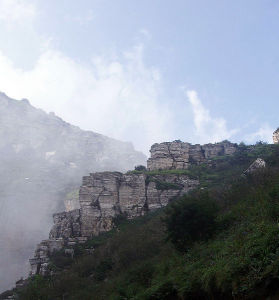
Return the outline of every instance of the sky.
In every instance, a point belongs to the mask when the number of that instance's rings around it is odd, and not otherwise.
[[[86,0],[0,0],[0,90],[15,99],[28,98],[31,104],[48,112],[53,112],[65,120],[86,130],[91,130],[120,140],[132,142],[137,149],[147,153],[153,143],[179,139],[186,142],[197,143],[217,142],[226,139],[236,142],[254,143],[260,141],[272,142],[272,133],[279,125],[278,115],[279,107],[279,2],[275,0],[233,0]]]

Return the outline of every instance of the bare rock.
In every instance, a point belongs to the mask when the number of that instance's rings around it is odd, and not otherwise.
[[[187,175],[169,174],[147,175],[143,173],[139,174],[130,173],[124,174],[117,172],[100,172],[98,173],[92,173],[88,176],[83,177],[82,185],[79,193],[80,209],[67,212],[58,213],[53,216],[54,224],[49,235],[49,240],[42,241],[37,247],[34,258],[30,259],[31,269],[31,275],[40,274],[44,276],[50,274],[49,265],[50,255],[55,251],[65,248],[65,254],[74,256],[73,246],[79,243],[84,243],[89,238],[110,230],[115,226],[115,218],[121,215],[130,219],[144,215],[148,212],[166,206],[169,202],[178,197],[197,187],[199,183],[198,180],[190,179]]]
[[[266,163],[263,159],[259,158],[257,158],[249,167],[244,173],[244,175],[251,174],[261,169],[264,169],[266,167]]]
[[[53,239],[61,237],[64,238],[68,238],[78,236],[80,236],[81,231],[80,224],[80,213],[79,209],[78,209],[67,212],[58,213],[53,215],[54,225],[51,230],[49,236],[50,239]]]
[[[273,140],[274,144],[279,144],[279,127],[275,132],[274,130],[273,136]]]
[[[148,170],[169,169],[188,169],[190,165],[198,165],[208,160],[213,157],[233,154],[237,149],[237,144],[232,143],[225,141],[220,143],[200,145],[199,144],[193,145],[179,141],[175,141],[171,142],[166,142],[152,145],[150,152],[151,156],[147,162],[147,166]]]

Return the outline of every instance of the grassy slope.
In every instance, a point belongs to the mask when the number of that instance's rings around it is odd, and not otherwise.
[[[184,171],[193,177],[200,177],[202,188],[208,190],[210,198],[218,203],[220,210],[216,221],[218,225],[214,235],[210,239],[194,243],[189,250],[182,253],[175,250],[172,244],[166,241],[165,225],[161,220],[166,215],[164,209],[131,221],[120,221],[116,229],[93,239],[84,246],[79,246],[76,250],[76,257],[72,260],[57,252],[52,259],[53,270],[60,272],[50,278],[35,277],[21,293],[20,299],[52,299],[191,299],[261,299],[276,292],[279,281],[279,230],[278,226],[279,212],[279,147],[275,145],[265,145],[259,144],[249,149],[244,146],[235,156],[219,158],[212,162],[213,167],[201,166]],[[257,156],[264,158],[270,167],[266,170],[248,178],[240,178],[241,174]],[[180,201],[187,201],[192,197],[198,197],[197,191]],[[88,255],[84,249],[95,247],[93,254]]]

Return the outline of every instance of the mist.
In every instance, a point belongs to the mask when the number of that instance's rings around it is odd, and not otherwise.
[[[0,195],[0,291],[4,290],[13,286],[16,280],[27,276],[29,271],[29,260],[32,256],[36,246],[42,239],[47,239],[49,231],[52,225],[52,214],[61,211],[78,208],[77,192],[81,183],[82,176],[86,175],[91,172],[108,170],[119,171],[125,171],[139,164],[145,164],[146,160],[145,155],[134,150],[132,144],[123,142],[89,131],[84,131],[63,121],[52,113],[48,114],[41,110],[35,108],[26,100],[13,100],[4,94],[0,94]]]

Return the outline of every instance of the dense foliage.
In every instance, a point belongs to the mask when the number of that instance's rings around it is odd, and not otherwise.
[[[132,299],[161,299],[264,299],[278,293],[279,277],[279,147],[275,145],[267,145],[260,143],[254,146],[243,146],[235,156],[219,158],[212,161],[210,166],[200,166],[187,171],[201,179],[203,189],[195,191],[172,204],[167,208],[130,221],[122,220],[116,229],[91,240],[85,245],[76,247],[74,259],[60,260],[58,252],[53,256],[52,262],[55,275],[45,278],[37,276],[30,280],[29,285],[19,292],[21,300],[96,299],[113,299],[117,300]],[[257,156],[265,159],[269,167],[248,176],[240,176],[243,172]],[[93,252],[89,255],[88,250],[93,248]]]
[[[217,224],[216,220],[218,209],[216,202],[212,200],[207,192],[197,193],[193,196],[185,196],[166,209],[166,216],[163,220],[166,225],[167,235],[167,239],[169,239],[179,251],[186,251],[192,246],[193,242],[205,240],[210,237],[217,228]]]

